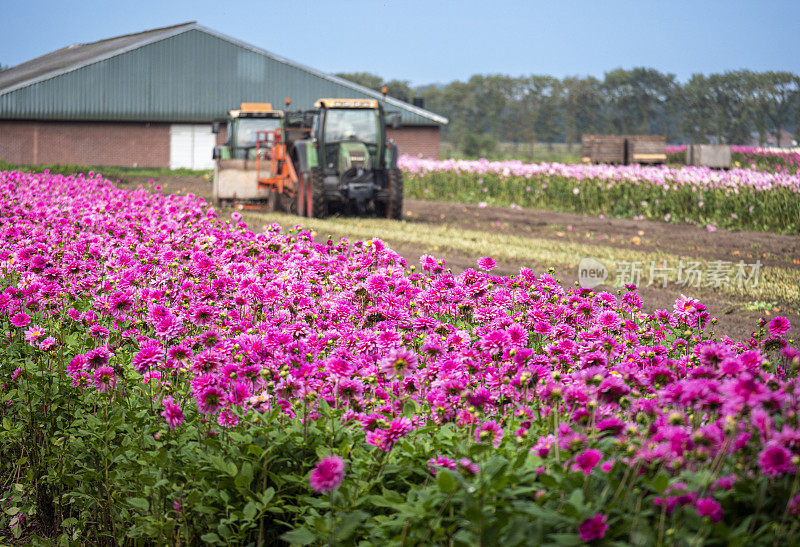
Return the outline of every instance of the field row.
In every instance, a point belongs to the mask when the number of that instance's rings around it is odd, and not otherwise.
[[[641,296],[632,285],[616,294],[561,287],[549,274],[523,269],[514,276],[494,275],[495,259],[488,256],[454,276],[443,261],[426,254],[414,267],[376,238],[356,243],[320,238],[302,228],[285,232],[275,223],[256,235],[239,221],[222,219],[200,199],[117,189],[103,180],[12,172],[0,175],[0,234],[8,244],[0,251],[0,322],[9,342],[0,349],[0,468],[3,478],[1,532],[94,543],[154,538],[171,543],[239,544],[284,541],[292,543],[567,544],[604,540],[646,545],[680,542],[765,543],[798,541],[800,433],[797,375],[800,353],[785,339],[792,326],[783,316],[762,322],[750,340],[709,339],[714,320],[699,301],[683,296],[669,309],[644,314]]]
[[[403,156],[399,164],[407,172],[406,193],[413,198],[513,206],[590,214],[699,224],[713,231],[718,227],[796,234],[800,232],[800,174],[772,173],[738,168],[723,172],[697,167],[672,168],[665,166],[632,166],[545,164],[524,164],[520,162],[457,161],[453,160],[436,161]]]

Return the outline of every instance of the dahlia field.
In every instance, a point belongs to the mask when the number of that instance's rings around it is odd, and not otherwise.
[[[201,199],[118,189],[99,177],[1,172],[0,177],[0,320],[6,341],[0,348],[0,540],[47,538],[61,544],[151,543],[155,544],[528,545],[532,544],[747,545],[800,543],[800,383],[797,378],[800,353],[785,337],[792,327],[783,316],[762,322],[748,340],[736,341],[714,331],[715,321],[700,302],[684,295],[669,309],[647,313],[634,285],[614,294],[561,286],[551,274],[523,269],[515,276],[496,276],[491,256],[455,276],[443,261],[427,255],[413,266],[378,240],[350,243],[272,224],[255,234],[238,217],[222,218]]]
[[[735,167],[743,167],[763,171],[779,173],[796,174],[800,168],[800,153],[797,148],[788,150],[778,150],[749,146],[737,146],[731,146],[732,161]],[[670,163],[685,163],[685,157],[686,145],[666,146],[666,152]]]
[[[517,161],[492,162],[485,160],[431,160],[405,155],[400,158],[399,164],[407,173],[406,192],[409,197],[450,201],[479,202],[502,206],[510,205],[589,214],[604,214],[628,218],[694,223],[706,226],[795,234],[800,233],[800,173],[787,171],[771,172],[740,168],[722,171],[702,167],[628,166],[546,163],[524,163]]]

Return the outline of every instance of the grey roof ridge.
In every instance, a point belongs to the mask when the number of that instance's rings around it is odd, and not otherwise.
[[[276,61],[280,62],[307,72],[313,75],[350,88],[383,101],[383,95],[371,89],[342,78],[332,75],[323,72],[293,61],[263,49],[198,24],[195,28],[249,50],[269,57]],[[387,96],[386,102],[432,120],[438,123],[445,125],[449,123],[447,118],[397,99]]]
[[[117,56],[153,43],[167,39],[197,27],[196,21],[170,27],[164,27],[164,30],[172,29],[122,48],[114,50],[80,62],[36,76],[0,90],[0,96],[53,78]],[[107,41],[112,39],[133,36],[147,32],[128,34],[79,45],[89,45]],[[71,47],[67,46],[39,57],[45,57]],[[153,31],[162,29],[151,29]]]
[[[347,87],[378,99],[383,100],[382,94],[353,82],[320,71],[285,58],[253,45],[239,40],[194,22],[164,28],[169,30],[123,48],[106,53],[77,63],[73,65],[45,73],[0,90],[0,96],[79,69],[122,54],[175,36],[196,29],[254,52],[271,58],[276,61],[307,72],[313,75]],[[442,116],[391,97],[386,96],[386,102],[446,126],[450,122]],[[138,33],[115,37],[133,36]],[[110,40],[110,38],[92,43]]]

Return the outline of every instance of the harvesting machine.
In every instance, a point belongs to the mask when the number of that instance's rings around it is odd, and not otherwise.
[[[213,196],[215,203],[219,205],[243,202],[253,206],[276,206],[277,187],[291,194],[291,189],[284,189],[280,183],[285,181],[291,187],[291,163],[278,161],[281,152],[284,133],[284,111],[273,110],[271,103],[242,103],[240,109],[229,111],[227,122],[227,139],[225,145],[214,147],[215,170],[213,182]],[[219,129],[215,123],[215,133]]]
[[[303,216],[322,218],[335,211],[369,213],[390,218],[400,218],[402,213],[403,179],[397,164],[398,154],[396,145],[386,137],[386,115],[380,102],[374,99],[324,98],[317,100],[312,110],[286,113],[265,108],[243,107],[238,111],[231,111],[228,123],[228,141],[225,147],[215,147],[214,199],[217,203],[234,202],[252,207],[265,207],[283,210]],[[394,127],[399,121],[399,116],[394,114]]]

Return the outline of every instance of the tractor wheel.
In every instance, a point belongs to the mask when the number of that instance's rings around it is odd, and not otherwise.
[[[388,197],[385,208],[387,218],[398,219],[402,219],[403,195],[403,179],[402,172],[397,168],[391,168],[388,170],[387,185]]]
[[[326,217],[328,212],[327,199],[325,195],[324,180],[324,176],[322,170],[318,168],[312,168],[309,174],[306,194],[305,198],[306,204],[306,212],[307,216],[315,218],[322,218]]]
[[[282,193],[278,195],[277,203],[278,211],[285,212],[291,214],[297,214],[297,201],[296,196],[291,196],[286,193]]]
[[[306,172],[299,175],[299,179],[297,187],[295,191],[294,200],[294,213],[302,217],[306,216],[305,211],[305,204],[306,200],[305,198],[307,182],[310,175]]]
[[[276,190],[272,189],[269,193],[265,205],[267,211],[277,211],[279,206],[278,201],[278,194]]]

